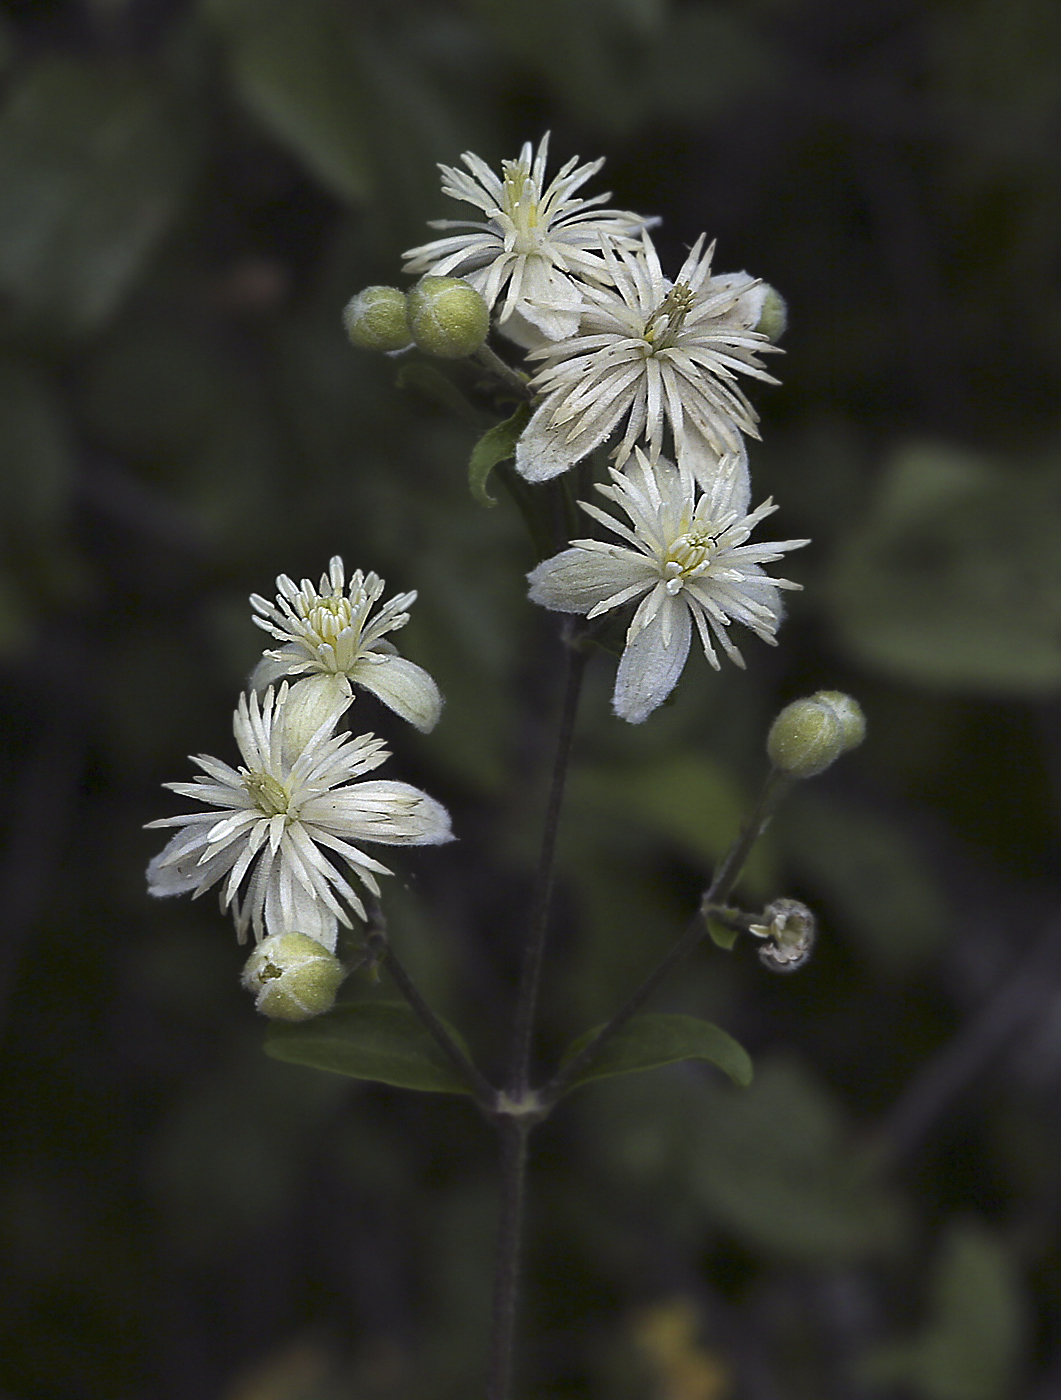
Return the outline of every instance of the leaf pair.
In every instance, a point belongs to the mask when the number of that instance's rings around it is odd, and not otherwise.
[[[403,1002],[365,1002],[341,1006],[313,1020],[297,1024],[274,1024],[269,1028],[266,1051],[275,1058],[355,1078],[429,1092],[468,1094],[472,1092],[441,1052],[416,1016]],[[673,1014],[645,1014],[632,1018],[573,1079],[569,1089],[594,1079],[641,1071],[689,1059],[710,1062],[726,1072],[735,1083],[745,1088],[752,1080],[752,1063],[743,1048],[719,1027],[693,1017]],[[574,1041],[564,1059],[572,1059],[597,1033],[595,1029]]]

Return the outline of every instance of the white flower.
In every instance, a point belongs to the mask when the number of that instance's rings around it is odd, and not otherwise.
[[[534,155],[531,144],[525,143],[517,160],[503,162],[500,178],[479,156],[467,151],[461,158],[469,173],[442,164],[444,194],[482,209],[487,221],[431,220],[432,228],[463,230],[404,253],[406,273],[465,277],[493,308],[503,289],[508,288],[499,316],[501,330],[512,317],[515,328],[525,321],[551,341],[575,334],[583,304],[583,279],[599,279],[609,274],[600,254],[602,238],[608,236],[620,247],[632,246],[648,221],[631,212],[597,208],[609,194],[584,199],[574,194],[603,166],[603,159],[578,166],[576,157],[566,163],[546,188],[545,174],[549,137],[547,132]]]
[[[343,863],[372,894],[380,893],[375,876],[392,872],[361,849],[361,842],[407,845],[439,844],[452,839],[448,815],[439,803],[409,784],[385,780],[353,781],[382,764],[389,754],[372,734],[356,737],[332,731],[351,700],[340,701],[305,745],[294,741],[286,720],[287,684],[276,693],[270,686],[261,704],[255,694],[241,697],[232,726],[244,764],[237,769],[206,755],[192,759],[205,772],[192,783],[167,783],[171,790],[205,804],[209,810],[151,822],[150,828],[180,828],[148,868],[149,892],[154,895],[200,894],[224,879],[220,894],[222,910],[232,906],[241,943],[249,925],[259,941],[267,934],[301,932],[334,951],[339,923],[350,927],[349,909],[365,918],[362,900],[340,868]]]
[[[718,476],[710,491],[700,492],[690,473],[662,458],[652,465],[639,449],[627,474],[611,468],[612,485],[597,488],[625,512],[631,526],[589,503],[581,503],[588,513],[627,543],[619,544],[583,538],[530,573],[530,599],[550,609],[584,614],[591,619],[634,599],[641,599],[628,629],[613,696],[613,707],[617,715],[635,724],[644,720],[672,691],[687,660],[694,621],[709,664],[720,669],[714,642],[739,666],[745,663],[726,632],[730,623],[737,620],[771,645],[782,615],[778,590],[800,586],[785,580],[768,578],[761,566],[806,543],[806,539],[762,544],[746,544],[754,527],[777,508],[769,500],[748,515],[746,490],[739,476]]]
[[[437,686],[426,670],[399,656],[384,635],[405,626],[409,619],[408,609],[418,596],[415,591],[395,595],[371,617],[372,610],[384,591],[384,581],[374,573],[354,572],[344,593],[344,568],[342,558],[334,556],[318,590],[305,578],[299,587],[285,574],[276,579],[278,594],[275,605],[255,593],[249,599],[255,611],[254,622],[286,645],[266,652],[251,681],[257,691],[285,676],[303,675],[313,678],[329,704],[352,694],[352,685],[358,685],[376,695],[383,703],[423,732],[431,731],[441,715],[442,698]]]
[[[696,460],[692,468],[708,487],[711,463],[742,451],[741,433],[756,436],[756,413],[736,383],[738,372],[776,383],[761,367],[756,355],[775,348],[756,330],[764,292],[746,273],[709,276],[713,245],[703,252],[704,235],[695,242],[674,284],[663,276],[653,243],[646,233],[638,250],[605,247],[614,286],[587,286],[578,334],[561,343],[533,351],[530,357],[545,362],[530,386],[544,396],[516,447],[515,468],[529,481],[545,481],[568,469],[626,425],[615,456],[621,466],[639,439],[646,437],[654,461],[664,448],[664,428],[669,425],[676,458]]]

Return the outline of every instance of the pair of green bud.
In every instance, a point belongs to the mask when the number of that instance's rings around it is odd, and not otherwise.
[[[343,321],[349,338],[356,347],[386,352],[402,351],[414,344],[428,355],[450,359],[463,358],[472,354],[484,344],[489,330],[490,314],[485,300],[468,282],[457,278],[426,276],[407,294],[397,287],[371,285],[355,295],[344,310]]]
[[[811,697],[795,701],[784,708],[774,721],[767,738],[768,754],[776,769],[792,777],[807,778],[819,774],[843,754],[862,743],[866,730],[865,718],[858,703],[848,695],[835,691],[818,691]]]

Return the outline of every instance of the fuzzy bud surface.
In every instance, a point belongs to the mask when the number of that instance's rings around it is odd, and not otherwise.
[[[351,342],[357,347],[384,352],[392,352],[405,349],[412,344],[405,293],[397,287],[375,285],[365,288],[354,296],[344,309],[343,316],[344,327]]]
[[[771,286],[767,285],[759,319],[755,329],[767,337],[770,342],[776,344],[785,332],[788,321],[787,304],[779,292]]]
[[[793,702],[782,710],[773,723],[767,739],[768,754],[776,768],[796,778],[808,778],[821,773],[845,752],[861,743],[865,733],[865,721],[857,702],[840,692],[820,691],[811,697]]]
[[[345,973],[341,962],[316,940],[298,932],[271,935],[263,940],[247,960],[241,978],[243,986],[255,995],[257,1011],[269,1018],[290,1021],[303,1021],[331,1009]]]
[[[426,276],[408,293],[408,311],[412,337],[419,348],[430,355],[443,358],[464,358],[482,347],[489,331],[490,315],[485,299],[467,282],[458,278]]]

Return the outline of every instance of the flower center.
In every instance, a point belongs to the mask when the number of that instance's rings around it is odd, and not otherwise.
[[[540,225],[540,207],[533,180],[527,167],[519,162],[503,162],[503,209],[513,225],[514,235],[513,251],[522,254],[536,253],[539,249],[542,237]]]
[[[333,644],[340,634],[353,624],[353,611],[350,600],[342,596],[324,596],[316,599],[313,605],[304,612],[305,621],[314,634],[318,642]]]
[[[262,770],[244,776],[243,785],[252,799],[265,816],[271,816],[289,813],[290,795],[286,788],[272,775]]]
[[[687,285],[679,282],[670,290],[645,323],[642,335],[653,353],[673,345],[695,300],[695,294]]]
[[[676,538],[668,549],[663,568],[667,591],[672,596],[680,592],[686,580],[697,577],[709,566],[717,545],[717,535],[711,534],[705,525],[695,525],[692,529]]]

